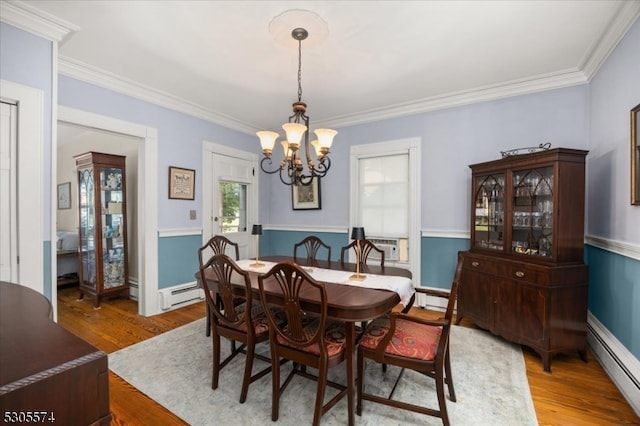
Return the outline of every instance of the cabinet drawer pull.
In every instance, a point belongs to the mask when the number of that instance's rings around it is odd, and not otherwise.
[[[517,271],[516,273],[515,271],[515,275],[519,278],[521,278],[525,276],[525,273],[521,271]]]
[[[474,261],[470,264],[474,267],[475,267],[479,266],[479,262],[475,261]]]

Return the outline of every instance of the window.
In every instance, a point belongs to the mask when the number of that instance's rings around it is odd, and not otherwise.
[[[230,182],[220,182],[219,204],[220,208],[219,217],[221,218],[220,229],[220,233],[243,232],[247,231],[247,185],[242,183]]]
[[[409,216],[408,212],[409,202],[408,196],[409,180],[408,154],[399,154],[360,159],[359,167],[358,186],[359,202],[358,223],[365,228],[367,235],[382,237],[405,237],[409,235],[408,222]]]

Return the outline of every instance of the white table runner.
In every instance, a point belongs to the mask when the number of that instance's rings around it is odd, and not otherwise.
[[[355,273],[347,271],[302,266],[308,274],[318,281],[350,285],[378,289],[394,291],[400,296],[402,306],[406,306],[415,292],[411,279],[405,277],[389,275],[381,275],[365,273],[360,273],[367,278],[359,282],[348,278]],[[256,272],[263,274],[268,272],[277,263],[268,261],[258,260],[265,266],[257,267],[250,266],[255,263],[255,259],[243,259],[236,262],[244,271]]]

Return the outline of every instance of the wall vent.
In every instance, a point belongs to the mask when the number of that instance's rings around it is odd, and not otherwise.
[[[160,299],[160,308],[163,310],[173,309],[184,306],[204,300],[204,291],[199,286],[197,282],[193,282],[191,283],[183,284],[164,289],[160,289],[159,293]]]

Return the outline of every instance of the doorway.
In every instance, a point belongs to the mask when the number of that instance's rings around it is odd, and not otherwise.
[[[137,200],[137,214],[135,218],[136,235],[129,234],[131,238],[135,238],[137,249],[136,255],[138,268],[138,313],[143,316],[149,316],[159,313],[158,298],[158,279],[157,274],[158,242],[156,236],[158,231],[156,210],[158,194],[157,175],[157,130],[152,128],[75,109],[59,106],[58,122],[60,126],[72,126],[99,134],[115,135],[126,140],[125,145],[130,145],[137,155],[135,170],[137,171],[137,194],[128,194],[135,196]],[[58,298],[55,285],[52,292],[52,299]]]

